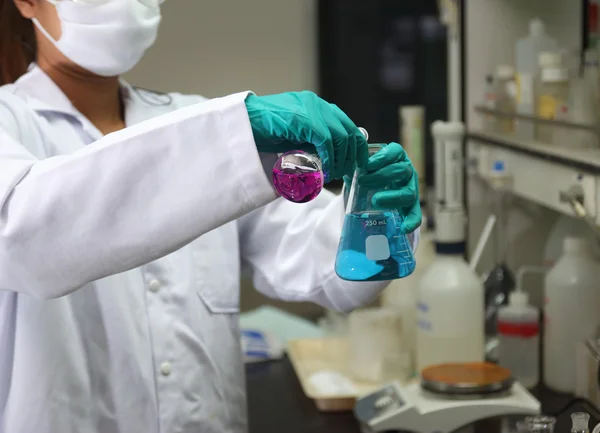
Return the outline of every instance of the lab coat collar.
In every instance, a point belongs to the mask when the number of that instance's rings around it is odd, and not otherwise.
[[[63,92],[45,72],[35,64],[31,64],[27,72],[14,83],[17,88],[23,91],[27,94],[29,101],[29,106],[36,111],[43,112],[54,112],[71,115],[75,117],[81,116],[81,114],[73,105]],[[123,100],[126,106],[138,103],[140,98],[136,93],[131,85],[121,78],[120,81],[121,89]]]
[[[24,92],[27,96],[28,104],[33,110],[41,112],[54,112],[68,114],[78,117],[80,114],[61,90],[44,71],[35,64],[31,64],[26,73],[17,80],[14,84],[16,88]]]
[[[75,107],[67,97],[51,78],[40,68],[35,64],[31,64],[27,72],[14,83],[15,87],[27,94],[28,104],[33,110],[38,112],[57,113],[70,116],[83,124],[96,139],[100,138],[101,134]],[[137,108],[144,104],[144,100],[133,87],[124,80],[120,79],[122,96],[125,107],[126,119],[127,123],[137,123],[139,115]]]

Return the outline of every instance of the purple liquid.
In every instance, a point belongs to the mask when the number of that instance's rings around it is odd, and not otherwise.
[[[273,171],[273,184],[279,195],[290,201],[297,203],[305,203],[310,201],[317,197],[323,187],[323,176],[322,172],[296,172],[284,171],[274,168]]]

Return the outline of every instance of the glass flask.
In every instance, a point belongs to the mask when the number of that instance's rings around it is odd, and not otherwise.
[[[584,412],[575,412],[571,414],[572,424],[571,433],[590,433],[589,427],[589,423],[590,415]]]
[[[336,259],[335,270],[340,278],[351,281],[374,281],[391,280],[406,277],[414,271],[416,263],[413,255],[412,248],[406,234],[401,231],[403,218],[396,209],[388,209],[376,208],[372,202],[373,195],[381,190],[359,185],[358,178],[364,171],[357,168],[354,174],[348,198],[343,228]],[[379,144],[369,144],[369,154],[374,154],[385,145]]]
[[[527,429],[527,432],[534,433],[553,433],[556,422],[556,420],[554,417],[541,415],[534,416],[530,416],[525,418],[525,425]]]
[[[310,201],[317,197],[323,188],[324,182],[324,176],[320,159],[316,156],[301,150],[287,152],[280,156],[273,168],[273,175],[272,179],[274,187],[280,196],[290,201],[297,203],[305,203]]]

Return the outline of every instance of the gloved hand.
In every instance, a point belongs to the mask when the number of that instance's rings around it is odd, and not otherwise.
[[[245,101],[255,141],[259,152],[280,153],[295,150],[316,151],[322,162],[326,180],[339,179],[353,171],[356,163],[361,168],[366,167],[368,156],[367,141],[358,128],[343,111],[336,106],[328,103],[311,92],[306,91],[263,96],[249,95]]]
[[[371,188],[379,188],[383,189],[372,196],[372,205],[379,208],[397,209],[404,219],[401,230],[406,234],[413,232],[421,225],[422,219],[419,197],[418,175],[406,153],[399,143],[390,143],[369,158],[366,171],[358,177],[359,185]],[[388,190],[382,190],[388,186]]]

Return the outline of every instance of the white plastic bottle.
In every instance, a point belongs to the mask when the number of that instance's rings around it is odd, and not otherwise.
[[[585,238],[565,238],[563,255],[547,275],[545,281],[545,318],[544,341],[544,381],[549,388],[561,392],[574,392],[576,379],[574,353],[578,343],[596,335],[600,324],[600,265],[593,257],[589,243]]]
[[[544,266],[551,267],[555,265],[562,255],[564,242],[567,237],[575,237],[588,239],[592,245],[592,253],[596,260],[600,260],[600,245],[592,228],[586,222],[566,215],[559,216],[548,235],[544,250],[543,262]]]
[[[440,254],[424,274],[419,285],[417,324],[417,365],[418,371],[429,365],[450,362],[482,362],[484,357],[484,290],[482,281],[471,269],[460,254]]]
[[[468,265],[463,257],[466,248],[465,237],[465,219],[463,193],[463,175],[464,165],[463,142],[465,129],[463,124],[458,122],[447,123],[435,121],[431,129],[434,140],[436,176],[435,225],[435,245],[437,256],[424,273],[418,287],[417,336],[417,367],[419,371],[429,365],[447,362],[481,362],[484,356],[484,292],[483,283],[480,278]]]
[[[498,361],[500,365],[509,369],[512,373],[514,378],[527,388],[532,388],[536,386],[539,380],[539,313],[538,309],[528,304],[528,293],[521,291],[516,291],[509,294],[509,305],[500,308],[498,312],[497,327],[499,345],[498,350]]]
[[[516,101],[517,105],[517,111],[519,114],[534,115],[536,98],[535,93],[535,78],[539,72],[538,61],[540,53],[544,51],[552,51],[557,49],[558,45],[556,41],[545,33],[545,27],[543,22],[539,19],[535,18],[530,21],[529,26],[529,35],[517,41],[515,49],[516,56],[515,63],[516,69],[517,93]],[[517,134],[524,139],[534,139],[535,131],[533,122],[517,121]]]
[[[383,293],[381,303],[383,307],[397,311],[400,315],[402,319],[402,339],[406,347],[406,352],[409,353],[411,370],[415,368],[416,348],[417,297],[417,291],[419,283],[424,273],[436,257],[435,252],[434,240],[435,232],[427,225],[427,218],[424,214],[423,218],[422,229],[420,237],[419,246],[415,254],[416,263],[416,267],[413,273],[409,277],[393,280]]]

